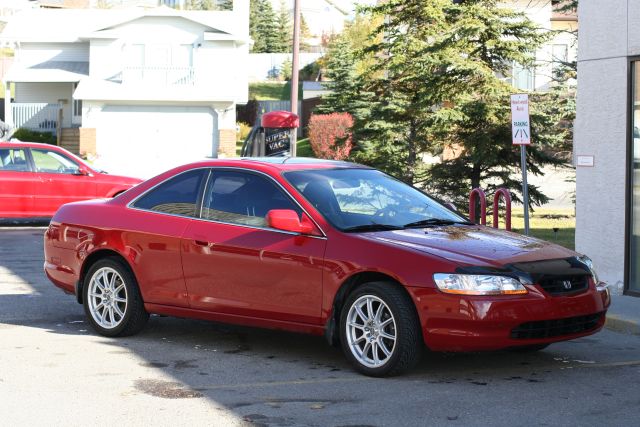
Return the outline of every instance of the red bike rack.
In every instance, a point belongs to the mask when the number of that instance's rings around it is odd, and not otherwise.
[[[499,210],[499,202],[501,197],[504,198],[505,204],[505,227],[507,231],[511,231],[511,202],[512,202],[510,193],[507,189],[503,188],[499,188],[494,195],[493,204],[493,228],[499,228],[498,222]]]
[[[499,203],[501,198],[503,198],[505,202],[505,227],[507,231],[511,231],[511,205],[512,201],[510,193],[506,188],[499,188],[494,195],[493,202],[493,228],[499,228]],[[476,205],[479,199],[480,207],[480,214],[479,223],[486,226],[486,193],[480,188],[474,188],[469,195],[469,219],[474,223],[476,223]]]
[[[477,198],[479,198],[480,206],[480,218],[479,220],[482,225],[486,225],[486,195],[484,191],[480,188],[475,188],[470,192],[469,199],[469,217],[472,223],[476,223],[476,206]]]

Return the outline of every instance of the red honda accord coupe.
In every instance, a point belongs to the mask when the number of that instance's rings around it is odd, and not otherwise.
[[[92,168],[82,160],[62,148],[46,144],[22,142],[0,142],[0,219],[28,219],[50,218],[62,204],[66,203],[103,197],[111,197],[129,189],[142,181],[140,179],[110,175]]]
[[[598,280],[589,258],[551,243],[473,224],[418,190],[379,171],[351,163],[293,158],[214,160],[182,166],[158,176],[113,199],[66,204],[55,214],[45,235],[45,271],[50,280],[83,304],[89,321],[98,333],[108,336],[133,335],[142,329],[150,313],[211,320],[324,335],[333,345],[341,345],[346,356],[360,372],[375,376],[393,375],[414,366],[425,347],[438,352],[506,349],[539,350],[551,343],[593,334],[602,328],[610,299],[606,286]]]

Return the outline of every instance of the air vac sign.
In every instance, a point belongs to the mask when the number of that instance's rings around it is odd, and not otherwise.
[[[515,94],[511,96],[511,109],[512,131],[513,145],[531,145],[531,139],[529,111],[529,102],[527,94]]]

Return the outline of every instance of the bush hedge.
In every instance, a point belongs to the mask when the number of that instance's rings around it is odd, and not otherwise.
[[[11,137],[27,142],[36,142],[45,143],[53,145],[56,145],[57,141],[56,135],[49,132],[44,132],[34,131],[29,129],[23,128],[19,128]]]
[[[313,114],[310,119],[308,129],[309,138],[312,150],[318,158],[338,160],[343,160],[348,157],[353,147],[351,129],[354,123],[353,117],[348,113],[317,114]]]

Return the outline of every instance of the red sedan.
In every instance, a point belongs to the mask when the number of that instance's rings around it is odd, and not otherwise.
[[[341,345],[347,358],[363,373],[376,376],[391,375],[413,367],[425,347],[435,351],[491,350],[509,348],[537,351],[551,343],[593,334],[602,328],[610,301],[606,286],[599,282],[589,259],[555,244],[471,223],[418,190],[376,170],[350,163],[304,159],[273,158],[200,162],[173,169],[142,184],[115,199],[75,203],[63,206],[55,215],[45,235],[45,273],[54,284],[77,297],[94,329],[105,336],[125,336],[141,331],[150,313],[203,319],[324,335],[332,344]]]
[[[82,160],[62,148],[46,144],[19,142],[0,142],[0,219],[49,218],[65,203],[104,197],[113,197],[140,183],[139,179],[110,175],[92,168]]]

